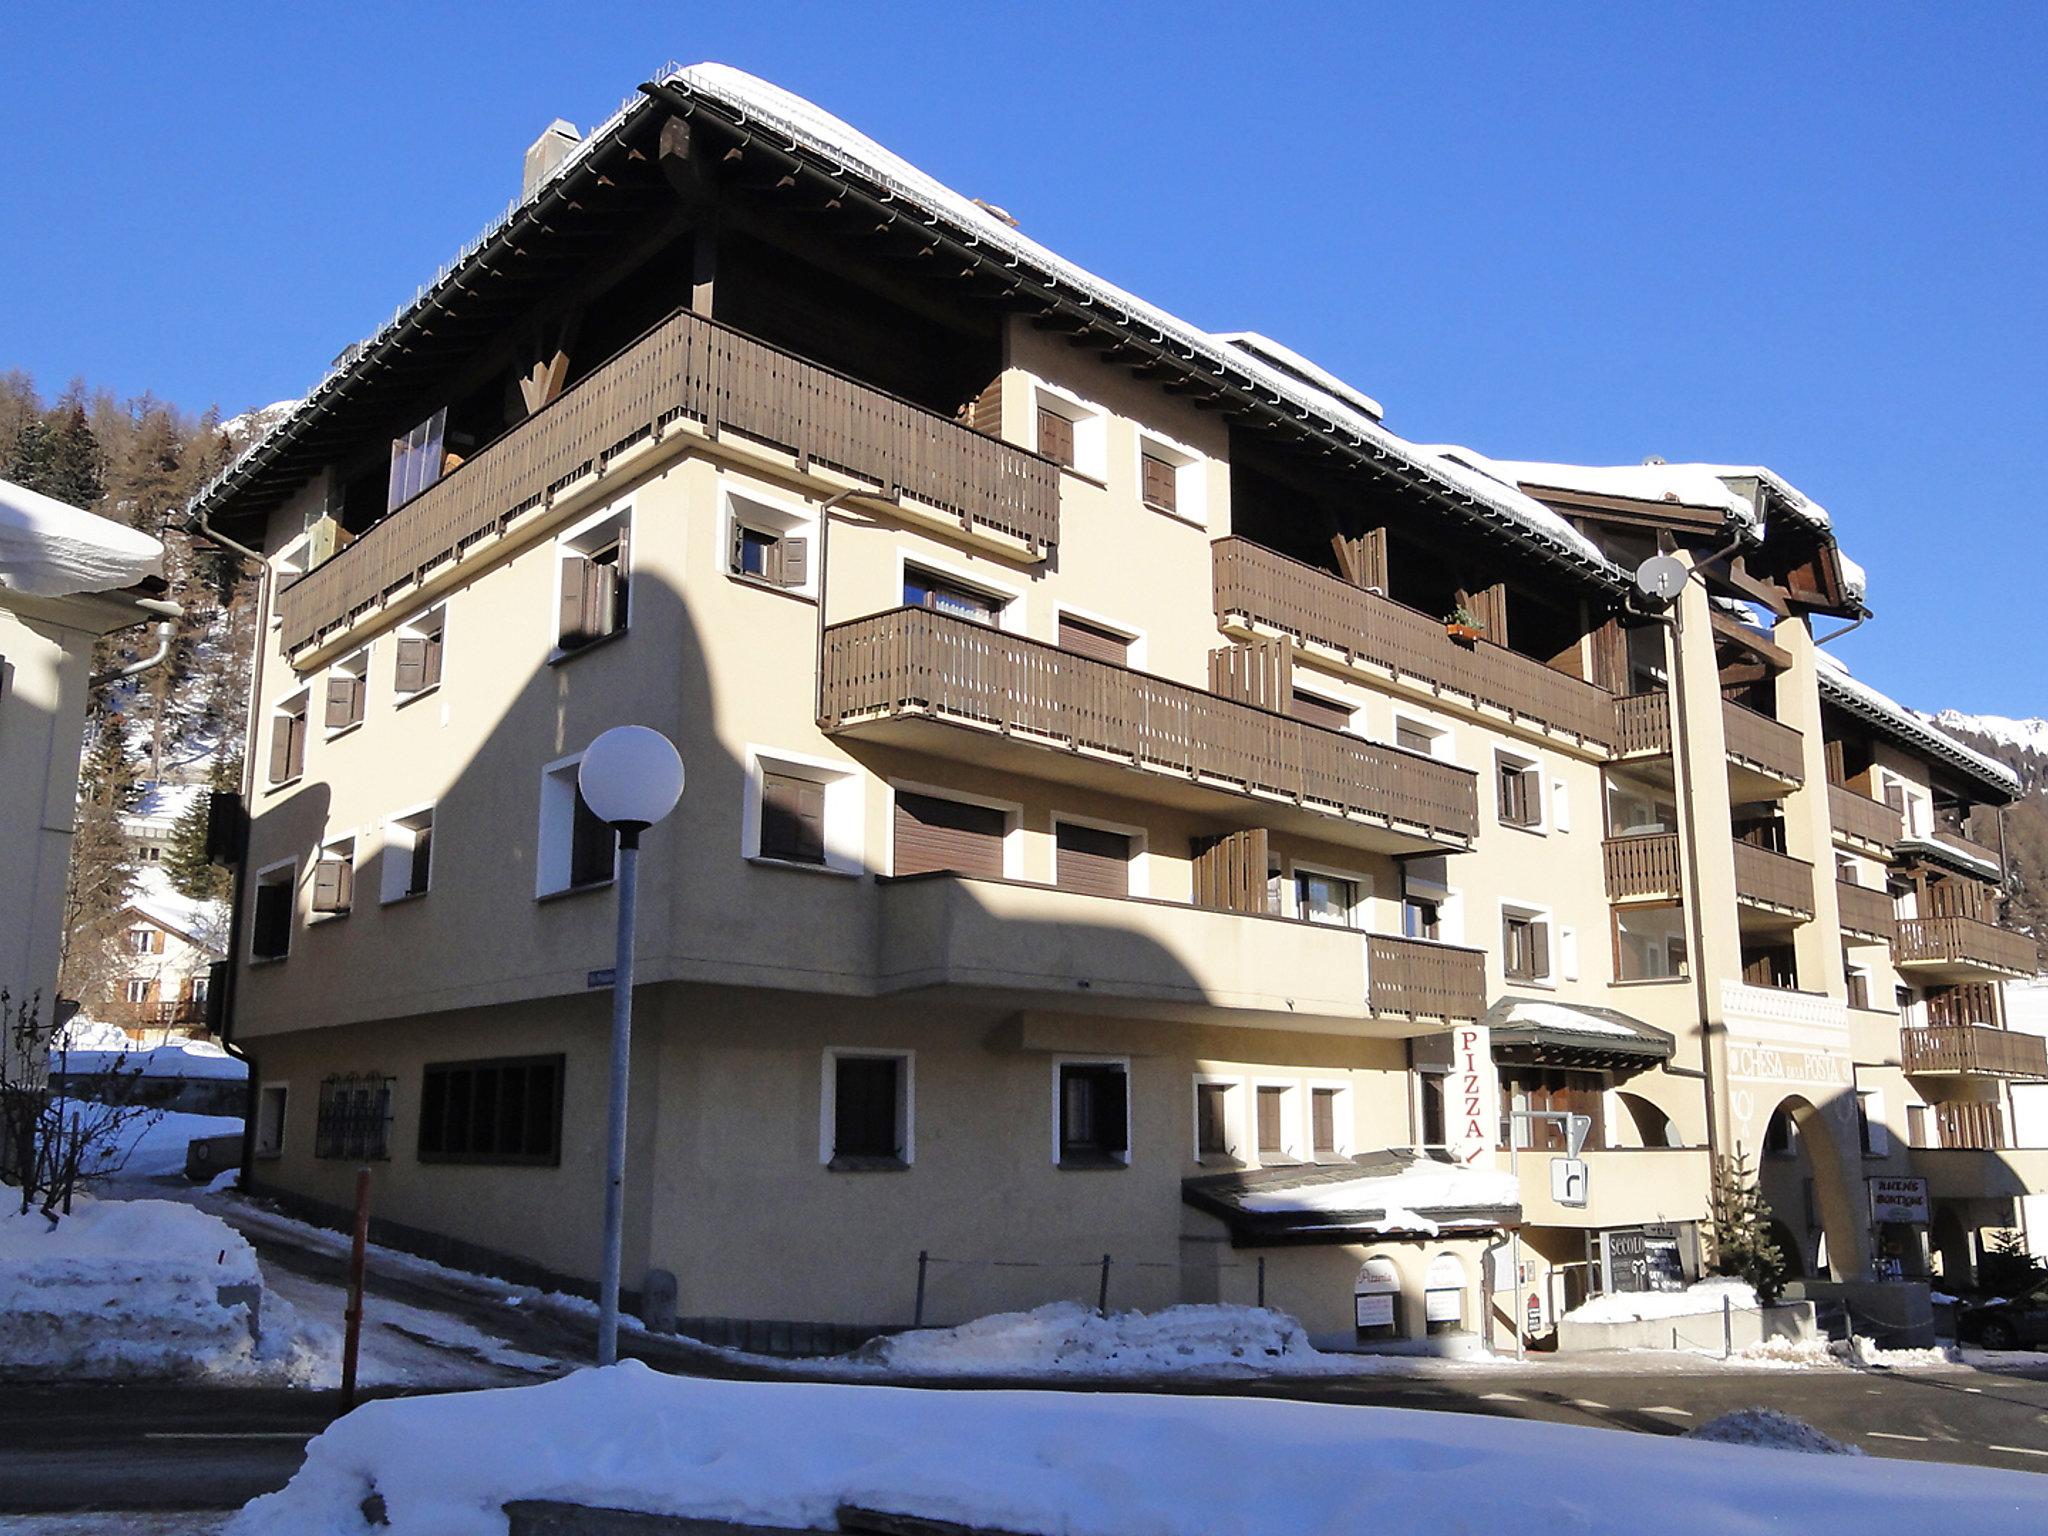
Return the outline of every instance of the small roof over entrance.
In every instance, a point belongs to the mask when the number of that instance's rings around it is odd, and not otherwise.
[[[1270,1168],[1184,1179],[1183,1202],[1225,1221],[1235,1246],[1349,1242],[1388,1236],[1434,1237],[1450,1233],[1511,1228],[1520,1222],[1519,1186],[1509,1173],[1460,1165],[1443,1152],[1401,1148],[1361,1154],[1339,1164]]]
[[[1496,1061],[1634,1073],[1668,1061],[1675,1052],[1674,1036],[1619,1011],[1592,1005],[1506,997],[1491,1006],[1480,1022],[1489,1029]]]

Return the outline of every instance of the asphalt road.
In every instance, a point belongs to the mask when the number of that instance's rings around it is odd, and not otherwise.
[[[1498,1371],[1456,1378],[1240,1383],[1201,1390],[1530,1418],[1656,1434],[1679,1434],[1728,1410],[1761,1405],[1778,1408],[1876,1456],[1978,1464],[2048,1474],[2048,1373],[1804,1371],[1628,1374],[1567,1371],[1546,1363],[1519,1374]],[[155,1385],[0,1388],[0,1515],[100,1510],[226,1509],[283,1485],[301,1463],[305,1443],[339,1412],[335,1393]]]

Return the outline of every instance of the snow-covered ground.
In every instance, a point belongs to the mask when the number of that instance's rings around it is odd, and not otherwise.
[[[113,1170],[112,1185],[117,1189],[148,1181],[184,1176],[188,1145],[193,1139],[242,1134],[245,1124],[241,1117],[201,1115],[174,1111],[152,1111],[127,1120],[110,1144],[99,1166]],[[98,1106],[80,1105],[78,1111],[90,1117]],[[57,1100],[57,1104],[69,1115],[69,1101]]]
[[[1679,1291],[1613,1292],[1592,1297],[1563,1316],[1568,1321],[1595,1324],[1620,1323],[1722,1313],[1724,1302],[1738,1309],[1753,1310],[1759,1307],[1758,1293],[1745,1281],[1724,1277],[1709,1277]]]
[[[831,1530],[843,1504],[1009,1531],[1081,1536],[1300,1536],[1368,1530],[1387,1536],[1510,1530],[1524,1536],[1637,1536],[1648,1510],[1663,1536],[1787,1529],[1808,1536],[1865,1536],[1873,1529],[2039,1530],[2048,1527],[2048,1477],[1939,1464],[1820,1456],[1488,1416],[1246,1398],[929,1390],[668,1377],[631,1362],[528,1388],[371,1402],[337,1423],[310,1445],[306,1463],[284,1490],[254,1502],[226,1527],[230,1536],[361,1536],[364,1500],[376,1493],[393,1536],[502,1536],[506,1500],[535,1497],[725,1521]]]

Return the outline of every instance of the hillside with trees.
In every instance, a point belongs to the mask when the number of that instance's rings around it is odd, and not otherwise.
[[[2024,793],[2004,814],[2009,925],[2034,937],[2043,969],[2048,971],[2048,719],[2014,720],[1947,710],[1928,718],[1973,748],[2011,767],[2020,778]]]

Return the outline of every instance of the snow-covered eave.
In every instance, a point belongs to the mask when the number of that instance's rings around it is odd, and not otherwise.
[[[2004,871],[1996,860],[1984,858],[1945,839],[1909,834],[1902,837],[1896,846],[1900,854],[1911,854],[1928,861],[1946,866],[1964,874],[1995,882],[2003,880]]]
[[[1966,774],[2005,804],[2017,798],[2022,790],[2018,776],[2003,764],[1982,755],[1838,667],[1823,665],[1816,673],[1821,696],[1879,729],[1900,745],[1944,763]]]

